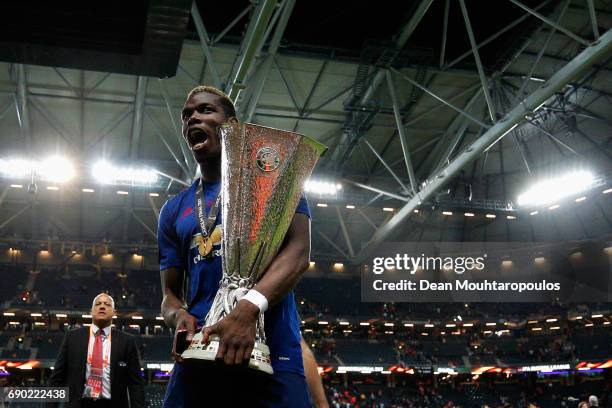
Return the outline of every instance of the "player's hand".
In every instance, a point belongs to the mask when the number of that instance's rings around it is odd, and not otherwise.
[[[181,337],[185,335],[185,341],[189,344],[193,338],[194,335],[197,329],[197,319],[185,309],[181,309],[177,312],[176,325],[176,329],[174,334],[174,338],[172,350],[172,355],[175,361],[179,362],[179,363],[183,361],[180,354],[184,351],[180,349],[180,353],[177,353],[177,343],[181,342]]]
[[[220,339],[220,343],[216,358],[223,361],[228,365],[239,364],[249,361],[254,346],[256,331],[256,323],[259,313],[259,307],[246,300],[240,300],[230,314],[217,323],[209,327],[203,328],[203,343],[207,343],[209,336],[214,334],[218,335]]]

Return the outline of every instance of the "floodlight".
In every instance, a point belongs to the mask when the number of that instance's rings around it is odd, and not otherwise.
[[[92,173],[95,179],[100,182],[106,184],[133,185],[150,185],[156,183],[158,179],[158,175],[157,172],[151,169],[127,167],[120,167],[104,161],[100,161],[94,165]]]
[[[562,198],[576,194],[589,188],[592,184],[594,180],[593,174],[587,171],[576,171],[565,175],[540,182],[533,185],[518,197],[518,204],[522,206],[531,205],[541,205],[553,203]]]
[[[75,169],[71,162],[65,158],[57,156],[52,156],[42,161],[37,167],[37,172],[42,179],[55,182],[66,182],[72,179],[75,175]]]
[[[321,195],[327,195],[334,196],[342,189],[342,185],[338,183],[314,180],[306,180],[304,187],[304,191],[308,193],[313,193]]]

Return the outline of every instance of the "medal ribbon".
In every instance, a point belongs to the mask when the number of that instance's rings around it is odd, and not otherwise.
[[[195,206],[199,225],[203,239],[203,243],[205,243],[213,229],[218,215],[221,204],[221,191],[219,190],[214,204],[211,208],[207,218],[205,215],[205,198],[203,182],[200,180],[195,194],[196,200]]]

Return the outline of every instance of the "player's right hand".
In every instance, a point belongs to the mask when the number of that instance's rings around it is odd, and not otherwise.
[[[179,363],[183,361],[181,355],[184,350],[189,344],[193,338],[197,329],[197,319],[185,309],[181,309],[177,312],[176,325],[172,350],[172,355],[174,360]]]

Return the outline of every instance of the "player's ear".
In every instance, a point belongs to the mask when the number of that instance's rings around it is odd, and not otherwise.
[[[232,116],[228,118],[227,123],[233,124],[237,124],[239,123],[238,119],[234,116]]]

